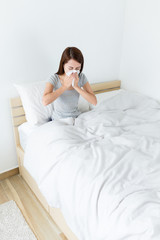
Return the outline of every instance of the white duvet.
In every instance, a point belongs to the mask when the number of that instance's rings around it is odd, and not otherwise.
[[[24,165],[36,181],[41,191],[47,200],[50,206],[60,208],[68,224],[79,240],[160,240],[160,104],[151,98],[132,92],[122,90],[119,94],[101,103],[92,111],[81,114],[75,121],[74,125],[56,121],[50,122],[45,124],[34,131],[29,138],[24,159]]]

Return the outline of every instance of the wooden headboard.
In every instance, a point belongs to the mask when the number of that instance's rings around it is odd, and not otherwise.
[[[23,106],[20,97],[15,97],[17,98],[11,98],[10,101],[12,117],[13,126],[15,139],[16,145],[16,147],[20,147],[20,144],[18,130],[18,125],[19,127],[22,123],[26,122],[25,112],[23,108]],[[110,91],[116,90],[120,89],[121,82],[120,80],[116,80],[114,81],[110,81],[101,83],[91,84],[92,89],[95,94],[97,94]]]

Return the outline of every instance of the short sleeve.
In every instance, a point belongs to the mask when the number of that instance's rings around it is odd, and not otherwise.
[[[80,79],[81,77],[80,82],[80,87],[83,87],[88,81],[88,80],[85,74],[83,73],[81,73]]]
[[[55,87],[57,83],[57,79],[56,74],[52,75],[51,75],[49,79],[46,81],[50,83]]]

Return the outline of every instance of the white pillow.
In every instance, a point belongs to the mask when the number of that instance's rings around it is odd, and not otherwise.
[[[42,98],[46,84],[45,80],[40,82],[36,82],[19,84],[14,84],[20,96],[23,106],[26,115],[26,119],[30,124],[35,125],[40,125],[48,121],[51,117],[53,110],[53,103],[50,104],[46,106],[45,107],[42,103]]]
[[[85,112],[86,112],[90,110],[90,103],[86,100],[80,95],[79,97],[78,108],[82,113]]]
[[[97,101],[97,105],[96,106],[92,104],[89,104],[89,109],[91,110],[98,106],[99,106],[100,103],[105,100],[117,95],[119,93],[126,90],[121,89],[117,89],[119,90],[115,90],[107,92],[96,94]]]

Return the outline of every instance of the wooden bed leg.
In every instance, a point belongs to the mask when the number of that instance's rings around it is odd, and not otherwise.
[[[62,233],[59,235],[62,240],[68,240],[68,238],[66,238],[66,236]]]

